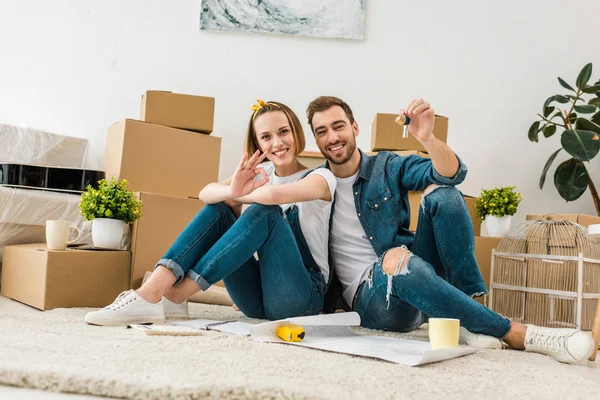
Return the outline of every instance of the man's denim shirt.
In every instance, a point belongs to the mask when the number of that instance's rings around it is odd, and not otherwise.
[[[408,192],[425,190],[431,184],[456,186],[465,180],[467,168],[457,156],[459,167],[453,178],[442,177],[433,167],[431,159],[421,157],[417,155],[401,156],[391,152],[381,152],[374,156],[368,156],[360,150],[361,158],[360,168],[357,179],[353,185],[354,203],[359,220],[378,257],[382,255],[388,249],[404,245],[411,249],[415,235],[409,230],[410,220],[410,209],[408,199]],[[325,167],[329,168],[326,162]]]

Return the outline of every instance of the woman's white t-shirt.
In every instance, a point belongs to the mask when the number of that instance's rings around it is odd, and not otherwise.
[[[318,200],[294,203],[298,208],[298,213],[302,232],[311,253],[321,272],[327,284],[329,277],[329,225],[332,207],[332,201]],[[273,162],[266,162],[258,165],[264,169],[270,179],[268,184],[283,184],[294,183],[308,173],[310,175],[316,174],[321,176],[326,180],[329,187],[332,200],[335,193],[337,182],[336,178],[330,170],[325,168],[320,168],[312,170],[308,169],[300,171],[290,176],[280,177],[275,174],[275,168]],[[284,212],[293,204],[281,204],[280,206]]]

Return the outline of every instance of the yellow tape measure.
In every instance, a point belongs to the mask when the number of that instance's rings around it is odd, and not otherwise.
[[[305,336],[305,332],[303,328],[296,324],[287,324],[289,325],[284,325],[277,328],[276,331],[277,335],[283,340],[289,342],[298,342],[303,340]]]

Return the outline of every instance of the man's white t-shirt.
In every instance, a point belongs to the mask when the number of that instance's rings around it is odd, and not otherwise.
[[[332,201],[317,200],[295,203],[298,208],[298,213],[302,232],[311,253],[321,272],[327,284],[329,277],[329,262],[328,258],[329,252],[329,225],[332,206]],[[289,176],[282,177],[275,175],[275,165],[271,162],[265,162],[258,166],[263,168],[270,178],[269,184],[285,184],[292,183],[297,181],[310,171],[309,169],[303,170]],[[325,178],[329,187],[332,200],[336,190],[337,180],[331,171],[325,168],[318,168],[310,172],[309,175],[317,174]],[[290,204],[282,204],[280,206],[284,212],[292,205]]]
[[[353,189],[353,185],[358,175],[358,172],[349,178],[337,178],[337,183],[333,221],[331,229],[331,249],[335,271],[343,287],[343,296],[348,305],[352,308],[353,299],[360,284],[366,279],[371,266],[378,258],[359,220],[355,206]]]

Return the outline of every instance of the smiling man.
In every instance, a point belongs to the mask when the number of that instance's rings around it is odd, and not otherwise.
[[[472,224],[462,194],[454,187],[466,178],[467,168],[448,146],[433,135],[434,111],[423,99],[414,100],[400,113],[410,117],[409,132],[426,148],[431,160],[414,155],[403,157],[391,152],[383,152],[370,157],[355,147],[359,127],[349,106],[338,97],[322,96],[309,103],[307,117],[319,149],[328,161],[326,165],[338,180],[330,232],[330,248],[334,272],[341,285],[341,295],[347,306],[361,316],[361,325],[369,328],[405,332],[416,329],[430,317],[461,319],[461,341],[473,346],[502,349],[502,340],[512,348],[547,354],[562,362],[576,362],[588,357],[595,344],[591,336],[578,330],[542,328],[510,321],[472,299],[487,292],[474,255],[474,236]],[[410,212],[407,194],[409,190],[423,190],[416,235],[409,230]],[[329,290],[335,301],[335,289],[333,285]]]

